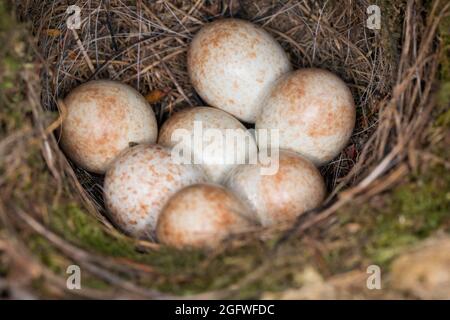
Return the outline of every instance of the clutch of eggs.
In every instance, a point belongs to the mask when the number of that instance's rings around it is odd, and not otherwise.
[[[103,174],[116,156],[128,147],[130,143],[154,143],[157,138],[157,125],[154,113],[142,95],[130,86],[118,82],[107,80],[99,80],[85,83],[72,90],[64,100],[67,111],[67,115],[62,124],[61,131],[61,146],[70,159],[74,161],[78,166],[95,173]]]
[[[155,239],[175,247],[213,247],[230,236],[250,229],[256,224],[271,226],[284,221],[291,221],[303,213],[319,206],[326,196],[325,182],[316,167],[325,164],[338,155],[350,138],[355,122],[355,105],[350,91],[343,81],[329,71],[318,69],[301,69],[293,72],[287,56],[279,44],[264,30],[248,22],[236,19],[222,19],[206,25],[196,34],[188,51],[188,73],[194,87],[203,100],[213,107],[196,107],[177,112],[165,122],[160,131],[157,145],[158,128],[153,110],[136,90],[124,84],[108,80],[90,81],[74,89],[64,100],[68,112],[61,129],[61,145],[66,154],[79,166],[94,173],[106,174],[104,182],[104,200],[111,220],[122,232],[137,238]],[[278,170],[272,174],[263,174],[262,163],[246,164],[258,151],[279,146]],[[277,129],[280,143],[264,145],[255,139],[239,120],[255,124],[257,130]],[[193,156],[191,164],[174,162],[172,151],[179,147]],[[225,139],[215,145],[217,136],[204,134],[207,130],[213,130]],[[200,145],[196,142],[197,124],[201,124]],[[234,131],[234,140],[226,140],[227,129]],[[247,142],[235,145],[236,140]],[[186,136],[180,138],[180,131]]]

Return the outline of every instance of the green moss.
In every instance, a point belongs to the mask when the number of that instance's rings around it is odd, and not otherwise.
[[[442,55],[440,61],[440,78],[446,80],[450,80],[450,23],[450,17],[447,16],[442,19],[439,25],[439,32],[442,48],[442,52],[441,50]],[[444,6],[444,3],[441,4]]]
[[[0,254],[0,278],[5,278],[7,274],[9,269],[8,267],[1,258],[2,258],[1,253]]]
[[[339,222],[327,229],[321,242],[324,247],[329,249],[323,250],[323,256],[326,266],[332,274],[344,272],[372,264],[377,264],[384,268],[388,267],[393,258],[417,242],[431,236],[438,231],[450,232],[450,176],[447,169],[440,165],[431,165],[419,173],[408,177],[403,182],[388,193],[379,196],[368,203],[350,205],[337,212],[335,216],[339,218]]]
[[[24,122],[26,115],[22,109],[27,104],[23,103],[25,91],[20,74],[25,65],[25,62],[30,60],[31,55],[27,55],[27,47],[24,41],[26,35],[26,31],[14,21],[8,1],[0,0],[0,100],[0,136],[4,132],[9,132],[20,127]]]
[[[82,273],[81,276],[81,283],[82,287],[86,287],[99,290],[104,290],[111,289],[111,286],[107,283],[95,277],[90,276],[86,276],[86,275]]]
[[[440,167],[427,172],[425,176],[417,177],[411,182],[394,190],[384,211],[380,212],[375,211],[375,218],[373,227],[371,227],[371,237],[366,252],[377,263],[384,264],[405,247],[419,240],[427,237],[450,220],[450,177],[444,168]]]
[[[445,127],[450,128],[450,109],[445,112],[444,112],[437,118],[436,125],[438,127]],[[450,104],[450,82],[445,85],[445,86],[448,91],[444,94],[448,95],[448,99],[449,99],[448,103]],[[442,93],[442,88],[441,91]]]
[[[195,270],[195,268],[205,255],[199,251],[185,251],[181,252],[170,249],[164,249],[143,253],[138,251],[136,247],[136,243],[132,240],[123,236],[110,234],[104,228],[101,223],[81,209],[74,202],[67,205],[61,206],[54,209],[50,217],[50,225],[56,231],[65,239],[91,252],[102,255],[111,257],[127,259],[150,265],[160,273],[166,275]]]
[[[17,58],[10,56],[8,56],[4,58],[3,61],[5,67],[8,72],[13,73],[17,72],[21,67],[22,63],[16,59]]]
[[[58,207],[53,210],[50,222],[53,228],[61,233],[64,238],[70,241],[81,244],[82,246],[106,255],[121,256],[125,255],[127,256],[134,252],[134,248],[131,243],[113,238],[104,231],[96,220],[81,209],[74,203],[69,203],[69,204]]]
[[[15,88],[16,84],[15,85],[15,80],[20,69],[21,69],[22,65],[14,56],[7,55],[0,60],[0,67],[1,73],[0,80],[1,78],[0,88],[4,90],[9,90]]]
[[[172,272],[172,266],[184,268],[192,267],[203,255],[199,252],[195,251],[189,252],[176,252],[176,256],[180,259],[175,264],[173,255],[163,253],[161,258],[155,262],[153,253],[144,254],[137,251],[135,242],[129,238],[118,235],[114,235],[107,232],[98,220],[88,214],[75,203],[71,203],[54,208],[50,222],[52,227],[60,233],[66,239],[81,246],[86,249],[108,256],[131,258],[141,262],[150,262],[158,264],[167,272]],[[182,259],[183,255],[189,256],[191,259]]]
[[[7,7],[7,2],[4,0],[0,0],[0,31],[5,31],[10,29],[13,24],[13,19],[11,18],[10,11]]]
[[[440,88],[438,93],[438,97],[437,102],[440,107],[444,108],[448,108],[450,105],[450,18],[448,15],[442,19],[439,25],[439,33],[441,44],[440,69],[439,72]],[[450,117],[447,111],[447,127],[450,123]],[[440,6],[444,6],[443,2]]]
[[[150,266],[155,272],[134,280],[142,285],[177,294],[187,294],[223,288],[234,283],[261,264],[267,251],[256,244],[252,244],[247,247],[231,250],[212,256],[205,252],[197,250],[187,250],[179,251],[174,249],[163,247],[158,250],[147,252],[140,252],[136,247],[136,243],[132,240],[119,235],[115,236],[106,232],[101,223],[81,209],[74,202],[64,206],[57,207],[50,213],[50,225],[52,229],[65,239],[93,253],[110,257],[130,260]],[[273,287],[273,281],[269,278],[267,282],[259,285]],[[51,262],[48,257],[44,256],[46,264]],[[248,295],[254,289],[249,288]]]

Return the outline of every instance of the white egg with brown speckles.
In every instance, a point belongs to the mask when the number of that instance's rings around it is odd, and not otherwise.
[[[270,226],[285,222],[291,221],[306,211],[316,208],[322,203],[326,194],[326,189],[323,179],[318,170],[312,163],[294,152],[284,150],[280,150],[278,159],[274,156],[272,159],[272,166],[276,169],[270,174],[264,174],[263,167],[260,161],[257,165],[241,165],[232,170],[226,179],[224,184],[237,195],[255,212],[260,223],[264,226]]]
[[[196,164],[201,164],[205,171],[213,182],[221,182],[224,176],[235,166],[242,163],[247,163],[252,157],[256,158],[257,150],[256,143],[250,132],[235,118],[229,114],[219,109],[208,107],[195,107],[180,111],[171,116],[162,126],[159,134],[158,143],[165,146],[177,148],[180,153],[183,152]]]
[[[261,101],[276,79],[291,69],[290,61],[283,49],[271,35],[261,28],[247,21],[236,19],[221,19],[205,25],[195,36],[188,51],[188,70],[191,81],[195,89],[208,105],[225,110],[239,119],[246,122],[254,123],[260,110]]]
[[[104,199],[110,217],[114,224],[129,235],[138,238],[153,238],[159,214],[166,201],[177,191],[191,184],[208,181],[201,167],[193,165],[177,164],[172,160],[170,149],[154,144],[150,145],[139,145],[131,148],[122,153],[112,164],[106,174],[104,184]]]
[[[354,128],[356,115],[354,100],[348,87],[339,77],[325,70],[311,68],[313,69],[303,69],[284,75],[273,87],[271,93],[267,96],[262,105],[261,112],[256,122],[256,130],[279,129],[279,147],[296,151],[318,166],[325,164],[338,155],[348,142]],[[270,141],[268,146],[258,146],[262,148],[270,148]]]
[[[233,235],[249,231],[254,225],[254,221],[253,214],[246,205],[237,198],[234,194],[223,187],[218,185],[208,184],[195,184],[187,187],[181,190],[171,197],[165,206],[159,218],[156,232],[158,240],[164,244],[178,248],[189,247],[206,247],[210,248],[216,246],[229,237]]]
[[[67,156],[79,166],[91,172],[102,174],[106,171],[109,165],[116,156],[124,150],[129,147],[130,143],[154,143],[157,138],[157,122],[153,111],[142,95],[130,86],[118,82],[107,80],[99,80],[85,83],[72,90],[64,100],[67,111],[67,115],[63,121],[61,129],[61,145]]]

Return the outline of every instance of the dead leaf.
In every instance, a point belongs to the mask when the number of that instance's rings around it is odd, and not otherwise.
[[[146,100],[150,103],[156,103],[163,99],[168,93],[170,90],[167,89],[163,90],[159,89],[155,89],[147,94],[145,97]]]
[[[68,54],[69,58],[72,60],[76,60],[77,58],[77,53],[75,51],[71,50],[70,50]]]
[[[53,37],[57,37],[61,35],[61,31],[57,29],[47,29],[46,32],[48,36]]]

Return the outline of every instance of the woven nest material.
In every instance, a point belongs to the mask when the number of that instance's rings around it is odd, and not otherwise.
[[[105,78],[119,80],[136,88],[150,100],[160,125],[172,112],[188,106],[205,105],[189,83],[186,66],[186,53],[193,36],[206,23],[222,17],[235,17],[248,20],[262,27],[275,37],[286,51],[295,68],[312,67],[325,68],[339,75],[350,86],[357,108],[356,126],[348,146],[332,162],[321,169],[330,194],[323,207],[304,214],[291,226],[276,231],[282,242],[307,230],[327,223],[340,208],[347,204],[364,201],[390,188],[402,177],[417,166],[419,149],[433,109],[432,90],[438,63],[437,24],[444,12],[435,4],[427,14],[419,2],[409,1],[384,12],[380,31],[367,28],[367,9],[373,1],[266,1],[212,1],[208,0],[172,1],[81,0],[74,3],[81,8],[81,29],[67,30],[67,1],[19,1],[15,11],[32,35],[33,54],[39,65],[39,69],[29,69],[21,75],[26,81],[34,127],[25,133],[36,141],[47,165],[40,170],[48,171],[52,178],[44,182],[48,189],[36,193],[36,197],[47,198],[48,208],[31,204],[25,209],[12,205],[1,207],[4,212],[4,221],[12,230],[27,229],[27,234],[37,234],[50,240],[54,247],[70,260],[78,263],[93,275],[121,289],[122,296],[145,297],[165,297],[165,295],[135,283],[125,274],[138,272],[133,263],[100,257],[67,241],[46,223],[50,206],[66,193],[82,201],[86,210],[100,220],[104,229],[114,237],[121,238],[107,219],[101,193],[102,177],[90,174],[69,161],[59,148],[57,130],[63,115],[56,102],[76,86],[88,80]],[[159,250],[158,244],[138,240],[137,251]],[[65,282],[47,271],[43,273],[58,286],[63,287]],[[216,291],[204,297],[226,297],[225,291]],[[3,143],[1,151],[5,154],[14,147],[9,143]],[[244,241],[253,241],[266,235],[267,230]],[[24,155],[28,149],[27,145],[16,145]],[[96,297],[95,291],[84,291],[86,296]],[[59,111],[61,116],[55,120],[51,115]],[[22,234],[12,231],[20,242]]]

